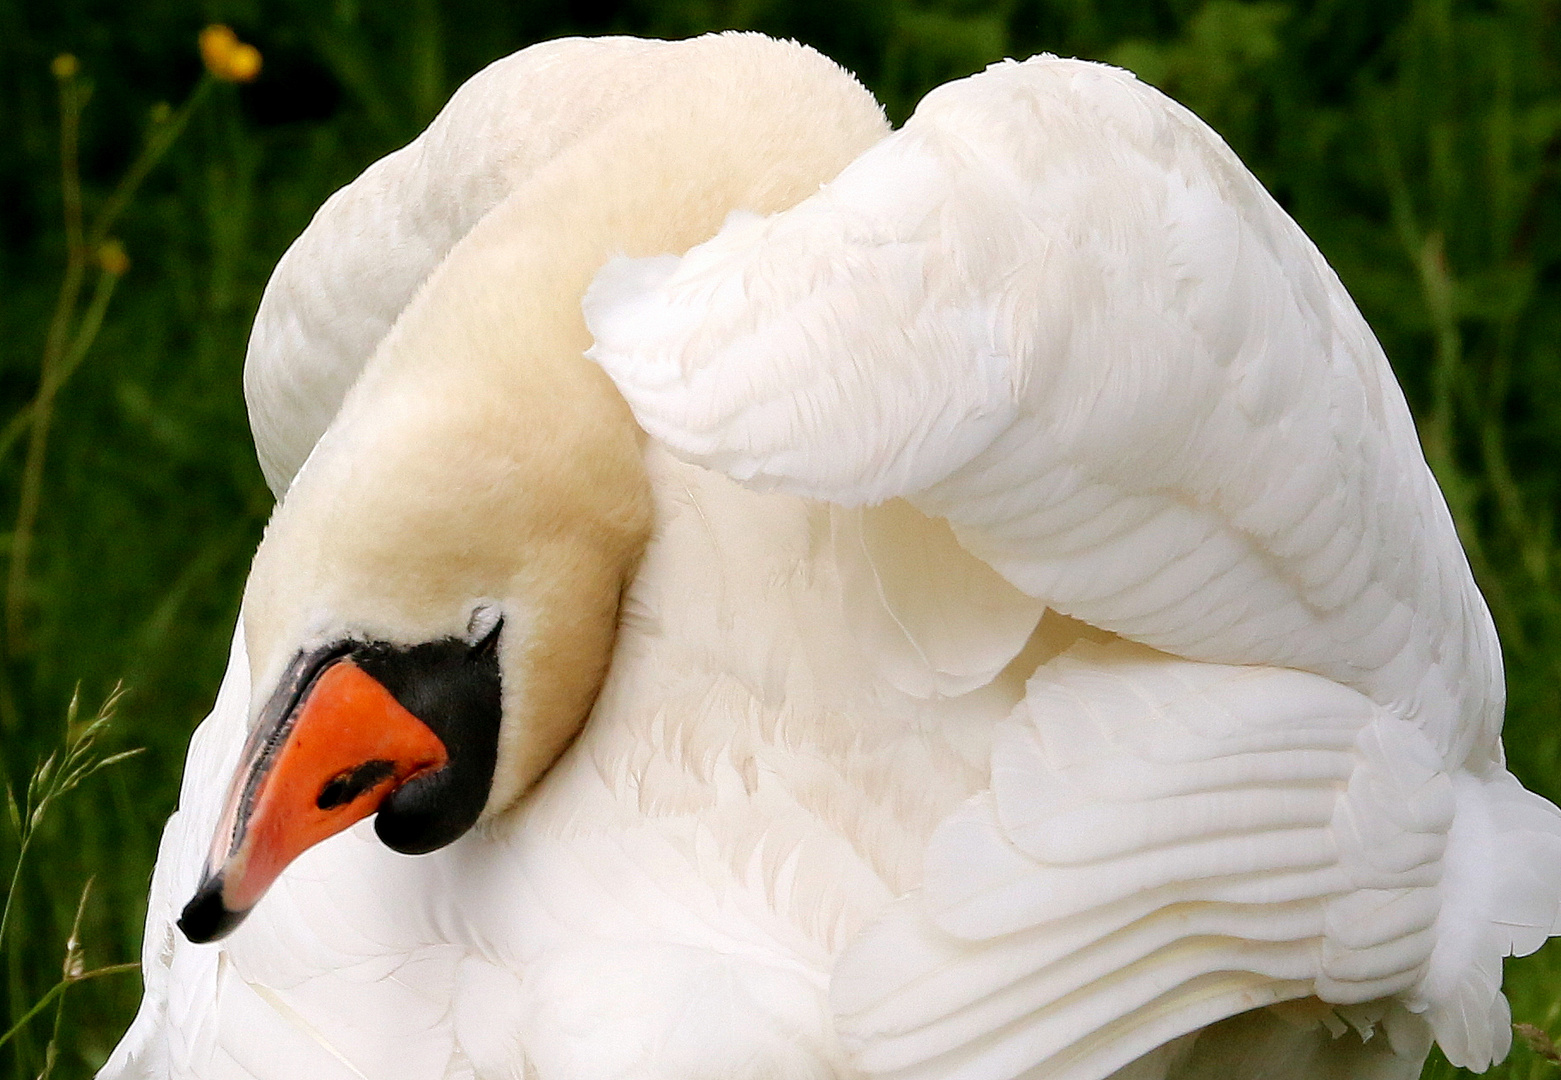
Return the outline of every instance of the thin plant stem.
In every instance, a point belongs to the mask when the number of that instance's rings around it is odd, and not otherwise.
[[[183,131],[194,111],[206,97],[214,80],[207,73],[200,80],[185,102],[152,129],[140,153],[123,176],[98,213],[87,236],[88,248],[92,249],[106,240],[116,221],[129,204],[141,184]]]
[[[0,431],[0,458],[4,457],[23,434],[27,432],[36,408],[35,402],[29,402],[16,412]]]
[[[139,749],[99,756],[95,750],[98,737],[107,729],[124,690],[117,685],[91,720],[79,725],[80,694],[78,686],[66,711],[64,743],[34,769],[20,804],[12,787],[4,788],[7,814],[17,834],[18,848],[0,916],[0,947],[5,944],[31,842],[54,804],[96,773],[135,754]],[[66,947],[62,980],[14,1023],[10,1031],[0,1040],[0,1046],[18,1034],[28,1022],[52,1002],[57,1002],[52,1035],[45,1047],[40,1080],[49,1078],[58,1056],[59,1035],[63,1022],[63,993],[69,986],[86,978],[139,967],[134,963],[84,972],[80,942],[80,927],[92,884],[90,879],[82,891]],[[11,1001],[18,1004],[26,1000],[18,969],[19,949],[4,954],[11,965]],[[18,1040],[17,1054],[31,1058],[28,1039]]]
[[[51,371],[40,389],[40,396],[46,394],[51,398],[82,362],[101,328],[102,321],[116,284],[122,275],[117,272],[105,269],[99,274],[92,299],[82,317],[81,322],[68,350],[57,367]]]
[[[0,915],[0,943],[3,943],[8,926],[12,910],[13,900],[18,890],[19,880],[26,855],[30,846],[31,836],[30,830],[21,840],[6,896],[3,911]]]
[[[73,75],[60,80],[61,139],[60,144],[60,158],[63,212],[68,255],[75,258],[79,268],[85,265],[86,247],[83,241],[83,221],[79,166],[79,138],[81,113],[89,93]]]
[[[40,775],[52,766],[55,757],[51,754],[44,764],[35,769],[29,787],[26,811],[19,809],[14,792],[8,782],[6,786],[7,806],[12,822],[18,833],[18,849],[4,903],[0,911],[0,946],[4,945],[21,874],[34,832],[31,826],[32,817],[31,796],[32,789]],[[74,692],[67,713],[67,730],[77,711],[79,700],[79,690]]]
[[[119,273],[104,266],[95,293],[73,335],[70,327],[76,317],[88,259],[101,246],[147,176],[185,129],[194,111],[209,93],[213,77],[204,75],[184,103],[151,129],[141,150],[84,233],[78,155],[82,89],[74,76],[61,81],[61,173],[67,240],[67,263],[60,294],[47,336],[41,365],[39,390],[33,401],[0,432],[0,454],[27,428],[29,438],[7,571],[5,610],[7,645],[13,656],[25,648],[26,591],[31,551],[41,500],[44,467],[55,396],[86,355],[96,337]]]
[[[122,686],[116,686],[90,722],[78,732],[76,724],[80,704],[79,687],[73,694],[65,716],[66,739],[63,749],[50,754],[34,771],[29,781],[23,805],[19,805],[9,784],[5,790],[8,814],[18,834],[18,851],[4,905],[0,910],[0,946],[4,943],[21,873],[33,836],[51,805],[95,773],[141,752],[141,748],[118,752],[101,758],[93,754],[96,739],[109,725],[114,711],[124,692]]]
[[[114,288],[121,275],[104,271],[98,280],[96,289],[69,350],[58,368],[49,373],[48,381],[41,386],[38,397],[21,408],[0,430],[0,458],[4,457],[22,434],[26,432],[38,408],[38,400],[46,397],[51,398],[66,382],[84,359],[100,327]]]
[[[31,421],[28,448],[22,474],[22,491],[16,527],[13,535],[7,585],[7,633],[13,648],[22,641],[25,582],[30,552],[41,496],[46,445],[53,414],[53,403],[58,392],[84,358],[99,330],[120,274],[104,270],[99,273],[93,296],[68,347],[63,353],[50,355],[45,362],[38,393],[23,415]]]
[[[72,978],[61,979],[0,1037],[0,1047],[11,1040],[26,1024],[50,1005],[57,997],[76,984],[109,975],[138,970],[140,966],[139,962],[126,962],[89,970]]]
[[[46,337],[40,372],[40,386],[47,381],[48,374],[65,350],[85,273],[87,252],[83,240],[80,180],[77,152],[81,109],[85,95],[74,75],[60,80],[60,162],[63,214],[66,232],[66,268]],[[29,485],[24,471],[17,526],[13,534],[8,571],[6,606],[7,642],[13,653],[18,649],[22,632],[23,596],[33,520],[39,495],[35,484]],[[41,459],[46,442],[48,409],[34,404],[27,460]]]
[[[86,904],[95,879],[89,877],[82,890],[66,946],[66,953],[62,968],[63,980],[76,980],[84,971],[80,941],[80,928]],[[37,1080],[49,1080],[58,1058],[58,1049],[66,995],[63,991],[56,999],[54,1020],[49,1041],[46,1047],[44,1068]]]

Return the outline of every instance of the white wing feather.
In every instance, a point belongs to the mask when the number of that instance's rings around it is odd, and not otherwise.
[[[1100,1078],[1172,1039],[1253,1007],[1310,995],[1345,1009],[1389,998],[1357,1026],[1390,1025],[1413,1059],[1427,1023],[1454,1062],[1482,1069],[1509,1043],[1498,962],[1561,929],[1561,812],[1522,790],[1500,764],[1501,668],[1494,630],[1381,349],[1322,256],[1205,124],[1123,71],[1048,57],[1004,65],[930,93],[913,118],[801,206],[766,219],[733,217],[718,236],[682,257],[610,263],[585,298],[593,350],[648,431],[682,457],[752,485],[852,505],[899,497],[951,523],[960,542],[1032,598],[1155,649],[1082,647],[1039,670],[992,758],[992,788],[943,824],[927,849],[925,889],[900,899],[842,956],[833,986],[841,1028],[864,1071],[897,1079]]]
[[[1343,1007],[1398,996],[1400,1037],[1426,1022],[1451,1059],[1480,1070],[1507,1052],[1509,1019],[1499,989],[1499,957],[1536,948],[1555,923],[1555,884],[1546,870],[1561,854],[1561,815],[1505,773],[1450,775],[1424,733],[1353,690],[1300,671],[1193,663],[1136,646],[1080,644],[1040,669],[994,748],[992,787],[943,823],[928,847],[924,888],[897,901],[845,951],[836,969],[833,994],[843,1034],[868,1072],[903,1080],[1010,1077],[1099,1078],[1168,1040],[1252,1007],[1310,995]]]
[[[1412,716],[1450,758],[1494,760],[1501,711],[1500,662],[1491,625],[1383,354],[1335,276],[1305,237],[1205,124],[1126,72],[1083,62],[1037,57],[934,90],[902,130],[871,149],[812,199],[770,219],[740,218],[683,258],[608,265],[586,298],[596,358],[613,377],[648,431],[683,456],[749,483],[851,504],[905,496],[928,514],[949,518],[963,543],[1025,591],[1063,612],[1179,655],[1215,662],[1274,664],[1322,673]]]
[[[1368,1001],[1411,990],[1432,958],[1442,862],[1455,809],[1453,784],[1420,732],[1353,690],[1295,670],[1197,664],[1119,642],[1110,646],[1081,644],[1039,670],[993,752],[993,786],[944,823],[929,845],[924,890],[895,904],[842,956],[833,989],[846,1037],[859,1044],[865,1068],[898,1077],[1014,1076],[1033,1068],[1046,1077],[1100,1077],[1168,1040],[1245,1008],[1313,994],[1338,1005]]]

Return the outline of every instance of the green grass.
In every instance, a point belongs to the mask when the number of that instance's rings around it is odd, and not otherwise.
[[[1122,62],[1185,102],[1216,126],[1322,247],[1383,341],[1408,395],[1505,643],[1510,689],[1507,744],[1513,768],[1533,789],[1561,798],[1561,613],[1555,519],[1561,483],[1561,201],[1561,14],[1556,0],[1257,2],[1220,0],[639,0],[501,5],[482,0],[228,0],[50,4],[0,0],[0,518],[0,559],[11,560],[27,483],[30,434],[5,442],[4,425],[36,401],[52,315],[66,268],[54,55],[73,52],[93,93],[83,106],[80,141],[83,218],[90,223],[169,107],[184,102],[200,80],[193,36],[206,21],[227,20],[266,54],[263,77],[246,88],[214,84],[113,227],[131,261],[104,304],[101,328],[52,396],[50,432],[32,470],[36,510],[26,563],[0,654],[0,770],[18,792],[60,740],[59,722],[79,683],[83,701],[102,701],[121,680],[128,688],[100,752],[147,748],[56,800],[31,836],[0,953],[0,1033],[57,986],[74,925],[87,970],[137,959],[148,877],[162,821],[174,805],[184,746],[217,687],[246,564],[271,506],[246,435],[239,381],[246,330],[270,267],[325,197],[375,158],[413,136],[459,82],[488,61],[533,41],[573,31],[682,35],[720,26],[752,27],[809,41],[859,72],[900,120],[927,88],[1000,57],[1046,50]],[[0,1049],[0,1074],[87,1077],[105,1058],[139,999],[133,974],[72,985],[50,1063],[53,1004]],[[1561,1034],[1561,948],[1508,965],[1514,1018]],[[1561,1070],[1523,1044],[1494,1076],[1561,1077]],[[16,832],[0,828],[0,871],[16,865]],[[91,301],[97,269],[83,261],[82,312]],[[1434,1057],[1427,1076],[1456,1075]]]

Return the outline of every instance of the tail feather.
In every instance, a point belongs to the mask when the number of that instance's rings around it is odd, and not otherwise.
[[[1444,1052],[1453,1064],[1481,1072],[1511,1049],[1510,1012],[1500,989],[1503,956],[1529,954],[1561,930],[1561,810],[1521,786],[1506,769],[1496,768],[1483,777],[1465,773],[1453,778],[1457,809],[1442,862],[1441,906],[1435,929],[1437,943],[1418,991],[1418,1003]]]

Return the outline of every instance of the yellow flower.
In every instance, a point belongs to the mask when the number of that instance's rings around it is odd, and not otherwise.
[[[234,82],[249,82],[259,75],[262,64],[261,55],[257,48],[247,43],[240,43],[233,51],[229,59],[229,71]]]
[[[212,24],[201,30],[198,41],[200,54],[208,71],[219,80],[238,83],[251,81],[259,74],[262,64],[261,54],[254,46],[240,41],[231,28],[222,24]]]
[[[62,81],[72,78],[78,73],[79,63],[76,57],[69,53],[61,53],[55,57],[51,63],[51,71],[55,78]]]
[[[121,243],[113,238],[101,243],[96,253],[96,258],[99,268],[105,273],[115,277],[121,276],[129,270],[130,260]]]

